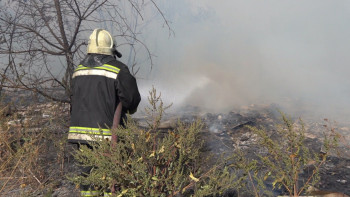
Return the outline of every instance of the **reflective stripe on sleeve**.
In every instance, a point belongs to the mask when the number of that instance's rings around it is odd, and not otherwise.
[[[69,129],[69,133],[75,133],[86,134],[105,135],[111,135],[111,133],[110,129],[91,128],[87,127],[70,127]]]
[[[93,67],[95,68],[104,69],[117,73],[119,73],[120,69],[114,66],[106,64],[102,64],[104,65],[97,67]]]
[[[74,133],[69,133],[68,135],[68,139],[71,140],[76,140],[81,141],[79,140],[86,141],[96,141],[96,138],[107,139],[107,140],[111,140],[111,136],[109,135],[95,135],[93,138],[92,136],[88,134]]]

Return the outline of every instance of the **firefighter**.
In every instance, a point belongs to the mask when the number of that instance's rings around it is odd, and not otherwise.
[[[137,85],[136,80],[131,74],[127,66],[115,58],[120,58],[121,54],[116,49],[116,45],[111,35],[108,31],[101,29],[95,29],[90,36],[87,49],[87,55],[76,68],[72,77],[72,95],[71,118],[68,138],[68,142],[80,145],[85,145],[89,146],[89,142],[94,141],[90,134],[99,135],[104,138],[111,138],[111,129],[113,125],[113,120],[118,104],[122,103],[122,110],[121,114],[122,118],[119,123],[123,125],[126,113],[132,113],[136,112],[138,105],[141,100]],[[81,191],[81,196],[96,196],[98,193],[84,186]]]

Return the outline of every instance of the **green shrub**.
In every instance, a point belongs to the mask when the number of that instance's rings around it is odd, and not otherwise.
[[[266,150],[267,154],[257,154],[258,160],[245,161],[247,165],[242,169],[245,169],[249,176],[254,188],[256,197],[261,195],[259,188],[263,188],[265,184],[262,182],[269,178],[272,182],[273,188],[284,188],[290,196],[300,196],[309,186],[313,186],[318,183],[320,179],[319,172],[320,167],[324,164],[331,148],[337,147],[337,136],[333,135],[325,136],[321,153],[320,150],[313,152],[305,145],[305,129],[304,124],[300,119],[299,123],[294,123],[282,113],[283,124],[277,127],[278,138],[273,140],[266,130],[257,128],[257,127],[248,126],[249,129],[258,135],[260,148]],[[310,174],[304,173],[306,177],[300,177],[301,172],[307,168],[311,170]]]
[[[141,129],[129,118],[126,128],[113,129],[119,139],[114,150],[109,141],[95,137],[96,143],[91,144],[93,149],[83,147],[74,154],[76,160],[83,166],[93,166],[91,173],[86,176],[78,175],[71,176],[70,180],[77,184],[93,185],[102,191],[110,187],[113,180],[117,189],[114,195],[123,196],[176,196],[180,195],[197,196],[219,195],[228,189],[238,185],[240,181],[234,174],[228,172],[228,168],[221,164],[216,165],[206,170],[201,168],[202,162],[206,160],[200,157],[200,151],[202,144],[200,136],[203,124],[199,119],[189,124],[184,124],[179,121],[176,129],[167,131],[166,133],[162,132],[158,129],[159,124],[165,109],[162,100],[154,88],[150,93],[149,101],[151,105],[146,111],[149,116],[148,122],[149,124],[149,129]]]

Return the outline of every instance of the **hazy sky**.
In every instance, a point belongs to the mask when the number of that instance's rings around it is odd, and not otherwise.
[[[350,81],[349,77],[350,65],[350,1],[327,0],[307,0],[303,1],[287,0],[220,0],[216,1],[208,0],[173,0],[159,3],[175,32],[175,36],[169,37],[165,28],[159,30],[159,24],[153,23],[145,31],[145,39],[157,56],[155,60],[155,67],[149,75],[143,74],[139,82],[143,96],[147,96],[147,91],[152,83],[162,92],[166,100],[177,105],[183,103],[197,105],[219,111],[226,111],[250,104],[275,104],[288,107],[309,108],[304,110],[314,111],[322,115],[345,113],[350,112]]]

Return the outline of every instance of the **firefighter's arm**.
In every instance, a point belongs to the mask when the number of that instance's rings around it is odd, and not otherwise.
[[[121,69],[118,75],[117,80],[117,84],[118,94],[119,98],[122,103],[123,109],[125,109],[128,113],[132,114],[136,112],[138,106],[141,100],[141,99],[136,80],[130,73],[128,69]]]

